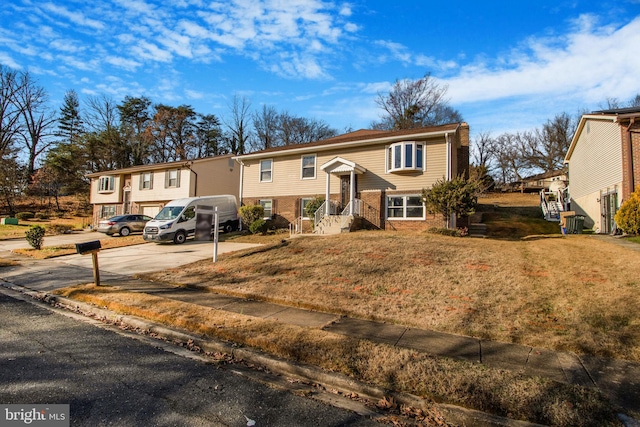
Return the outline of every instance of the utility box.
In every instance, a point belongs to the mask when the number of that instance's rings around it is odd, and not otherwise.
[[[0,221],[1,224],[4,225],[18,225],[18,218],[12,218],[6,217],[8,218],[2,218]]]
[[[96,252],[100,250],[101,248],[101,242],[98,240],[94,241],[92,241],[81,243],[76,243],[76,250],[78,254],[87,254]]]

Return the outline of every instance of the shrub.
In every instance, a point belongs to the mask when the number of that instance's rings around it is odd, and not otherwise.
[[[266,222],[263,218],[256,220],[250,225],[249,229],[252,234],[262,233],[263,235],[266,231]]]
[[[640,234],[640,189],[637,189],[622,205],[615,216],[615,221],[618,227],[624,232],[630,234]]]
[[[423,189],[422,196],[426,208],[428,212],[442,215],[444,221],[449,225],[449,217],[453,214],[460,216],[470,216],[475,212],[475,208],[477,204],[477,198],[479,189],[479,185],[476,181],[466,180],[463,177],[459,176],[451,180],[439,180],[429,189]]]
[[[32,212],[20,212],[16,214],[16,217],[20,220],[26,220],[33,219],[35,216],[36,215]]]
[[[260,205],[246,205],[240,207],[239,212],[242,223],[246,226],[250,226],[256,221],[264,218],[264,208]]]
[[[456,237],[463,237],[468,236],[469,232],[467,227],[464,227],[456,229],[440,228],[436,227],[432,227],[427,230],[428,233]]]
[[[27,242],[34,248],[37,250],[41,249],[43,243],[45,232],[45,228],[41,226],[37,225],[32,227],[27,231],[25,233]]]
[[[48,214],[44,212],[39,212],[35,214],[35,218],[43,220],[46,220],[50,218],[49,214]]]
[[[69,225],[65,224],[51,224],[48,228],[49,232],[53,234],[65,234],[72,230],[73,227]]]
[[[325,197],[316,197],[308,203],[305,207],[305,215],[309,218],[313,218],[315,214],[315,213],[325,201]]]

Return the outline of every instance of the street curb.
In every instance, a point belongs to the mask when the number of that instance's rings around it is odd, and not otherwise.
[[[346,395],[353,393],[375,403],[385,397],[391,397],[398,403],[427,411],[435,407],[445,418],[448,422],[469,427],[539,427],[543,425],[496,416],[479,411],[448,404],[428,403],[420,397],[405,393],[400,393],[369,385],[337,373],[325,372],[319,368],[282,359],[251,348],[243,348],[210,338],[205,338],[167,327],[161,324],[134,316],[117,314],[103,308],[68,298],[32,290],[0,279],[0,285],[51,305],[55,304],[61,308],[101,322],[123,324],[149,335],[177,345],[189,343],[192,349],[196,347],[205,352],[230,354],[232,358],[264,367],[274,374],[295,377],[302,380],[321,385],[326,388],[336,390]]]

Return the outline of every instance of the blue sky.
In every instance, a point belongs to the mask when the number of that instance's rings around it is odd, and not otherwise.
[[[441,85],[447,85],[449,101],[471,126],[472,137],[479,132],[498,133],[532,129],[561,112],[573,113],[601,108],[608,97],[625,102],[640,92],[640,0],[474,1],[442,2],[419,0],[390,1],[248,0],[103,0],[96,2],[69,0],[13,0],[0,3],[0,64],[31,72],[50,95],[52,105],[59,107],[66,90],[73,89],[82,96],[107,95],[120,102],[125,96],[147,96],[157,103],[193,106],[198,112],[226,118],[234,95],[246,96],[255,110],[265,104],[301,116],[323,120],[339,130],[365,128],[381,114],[375,102],[378,93],[386,91],[396,79],[418,78],[429,72]]]

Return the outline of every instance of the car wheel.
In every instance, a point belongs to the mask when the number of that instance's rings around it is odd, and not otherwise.
[[[130,229],[127,227],[122,227],[124,228],[120,229],[120,233],[119,231],[120,236],[125,237],[130,235]]]
[[[234,227],[233,226],[231,223],[225,223],[225,225],[223,227],[223,231],[226,233],[230,233],[232,232]]]
[[[177,231],[175,235],[173,240],[175,244],[181,244],[185,242],[186,240],[186,235],[184,231]]]

